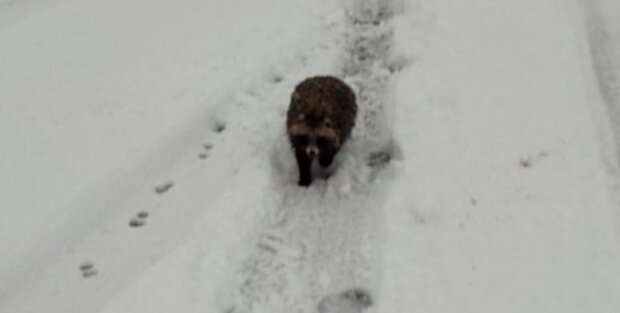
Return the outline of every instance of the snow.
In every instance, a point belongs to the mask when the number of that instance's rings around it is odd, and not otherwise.
[[[610,34],[619,31],[613,1],[508,0],[436,1],[407,0],[390,2],[284,1],[153,1],[0,1],[0,191],[0,312],[362,312],[616,312],[620,306],[620,264],[618,176],[617,81],[618,65],[618,42]],[[284,119],[291,90],[304,77],[327,73],[341,76],[356,89],[361,110],[353,136],[328,173],[307,189],[296,186],[296,167],[284,135]]]
[[[620,140],[618,125],[620,125],[620,57],[620,36],[620,5],[617,1],[602,0],[578,1],[574,19],[586,35],[588,51],[591,55],[591,66],[594,70],[596,86],[592,89],[598,89],[602,101],[606,103],[607,107],[601,115],[611,119],[615,135],[615,147],[619,146]],[[610,153],[620,154],[617,150],[610,147]]]
[[[67,251],[81,236],[111,227],[103,222],[106,218],[127,220],[136,211],[160,205],[160,200],[149,198],[155,185],[170,178],[173,171],[190,172],[205,162],[193,162],[202,151],[205,134],[230,102],[243,100],[234,89],[252,88],[253,81],[287,74],[282,52],[286,52],[291,62],[301,59],[304,39],[311,43],[316,34],[311,32],[303,39],[299,35],[315,28],[316,3],[274,4],[280,9],[262,12],[262,3],[235,1],[220,3],[149,1],[115,2],[73,1],[39,12],[0,29],[1,50],[0,77],[2,164],[2,194],[0,239],[4,265],[0,271],[2,298],[11,298],[17,283],[59,250]],[[229,175],[231,167],[209,166],[213,176],[222,171]],[[174,236],[186,227],[181,223],[170,230]],[[191,208],[181,208],[177,213],[181,216]],[[215,161],[209,163],[227,164],[229,160]],[[189,159],[193,165],[185,165],[182,159]],[[204,194],[218,194],[218,188]],[[207,184],[196,187],[209,189]],[[225,37],[220,30],[225,27]]]
[[[597,105],[588,95],[582,74],[579,46],[560,1],[493,1],[470,1],[466,6],[456,6],[449,0],[423,4],[419,18],[435,21],[433,30],[415,32],[414,21],[403,17],[401,36],[422,42],[416,49],[416,61],[398,80],[396,138],[408,138],[401,142],[406,163],[390,204],[387,219],[390,230],[387,242],[383,283],[385,312],[413,307],[422,312],[611,312],[620,308],[618,259],[617,202],[602,152],[598,127],[607,122],[594,119],[592,106]]]

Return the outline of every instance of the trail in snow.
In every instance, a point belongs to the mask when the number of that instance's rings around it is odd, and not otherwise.
[[[392,44],[392,28],[386,8],[370,8],[370,17],[362,16],[360,8],[350,10],[348,16],[344,66],[340,71],[357,90],[360,113],[350,143],[339,156],[336,168],[328,180],[318,181],[309,189],[299,188],[293,184],[296,168],[287,142],[279,142],[273,151],[271,181],[263,192],[268,197],[260,206],[268,209],[263,213],[249,249],[233,279],[224,285],[222,312],[360,312],[374,304],[379,294],[378,286],[381,274],[381,249],[385,235],[383,205],[392,175],[386,169],[397,148],[391,138],[389,115],[391,103],[389,95],[391,70],[389,66],[390,49]]]

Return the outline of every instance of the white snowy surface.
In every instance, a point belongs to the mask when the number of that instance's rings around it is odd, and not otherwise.
[[[592,21],[602,20],[608,32],[618,32],[616,14],[591,15],[612,7],[611,1],[580,2],[553,0],[394,1],[395,15],[376,25],[352,26],[350,5],[336,1],[234,0],[219,1],[65,0],[0,2],[0,312],[150,312],[361,312],[407,312],[617,312],[620,308],[620,247],[617,156],[613,111],[596,66],[597,54],[592,52]],[[360,100],[360,118],[351,142],[341,154],[329,180],[318,179],[308,190],[295,186],[295,165],[283,134],[284,115],[292,89],[302,78],[319,73],[342,75],[366,98]],[[374,151],[377,137],[386,145],[392,162],[368,167],[365,157]],[[603,43],[611,73],[618,73],[617,39]],[[149,213],[141,227],[129,227],[129,221],[142,211]],[[353,288],[369,295],[366,300],[345,291]],[[602,3],[608,8],[598,12],[587,5]],[[91,277],[79,268],[92,262]],[[169,183],[171,189],[160,193],[154,190]]]
[[[618,204],[606,160],[616,155],[604,155],[600,145],[610,140],[602,137],[608,121],[592,114],[602,104],[588,92],[591,75],[580,41],[572,27],[568,6],[562,1],[471,1],[460,6],[451,1],[434,1],[423,4],[419,19],[403,19],[402,36],[414,43],[417,38],[416,63],[398,79],[396,138],[401,138],[405,163],[388,207],[388,234],[383,277],[384,310],[389,313],[409,307],[421,312],[616,312],[620,307],[620,285],[618,227]],[[425,17],[432,17],[434,28],[421,35],[407,28]]]
[[[620,146],[620,2],[612,0],[581,0],[576,2],[579,8],[575,18],[581,18],[584,26],[580,31],[584,32],[589,46],[589,51],[592,56],[591,60],[591,65],[594,70],[595,78],[602,99],[607,105],[607,111],[602,114],[609,116],[612,121],[615,135],[615,147]],[[615,153],[620,156],[620,152],[616,149]]]
[[[195,167],[211,166],[200,175],[216,175],[220,170],[230,175],[234,165],[231,159],[199,160],[211,128],[215,128],[223,108],[244,100],[256,81],[273,80],[286,74],[287,63],[303,61],[303,48],[312,44],[321,21],[319,4],[312,1],[293,3],[286,1],[174,1],[67,1],[48,10],[42,10],[0,29],[0,141],[2,145],[1,162],[0,249],[3,265],[0,269],[0,298],[11,300],[25,276],[40,277],[34,270],[40,270],[61,251],[74,251],[71,244],[84,235],[99,231],[113,232],[105,218],[124,219],[118,227],[125,227],[129,218],[137,212],[160,204],[162,200],[151,196],[153,187],[172,178],[174,170],[196,176]],[[217,194],[219,189],[201,184],[195,187],[208,199],[209,194]],[[170,234],[179,238],[188,225],[173,225]],[[171,213],[191,221],[195,216],[184,217],[189,208],[182,206]],[[130,239],[119,236],[118,246]]]

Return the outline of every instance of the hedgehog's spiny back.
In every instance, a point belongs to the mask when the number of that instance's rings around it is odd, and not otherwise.
[[[300,119],[300,116],[307,116],[312,120],[322,120],[326,118],[330,119],[334,129],[339,137],[339,142],[342,142],[348,138],[354,125],[357,111],[357,107],[353,90],[345,83],[339,79],[331,76],[317,76],[308,78],[297,85],[291,99],[291,104],[287,116],[287,125],[289,129],[296,123],[307,123],[306,119]]]

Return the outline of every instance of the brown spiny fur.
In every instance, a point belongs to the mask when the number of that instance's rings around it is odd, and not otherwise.
[[[319,163],[323,166],[328,166],[337,152],[350,135],[355,122],[357,108],[354,91],[340,79],[330,76],[314,76],[306,79],[296,86],[291,98],[291,103],[287,115],[287,130],[289,138],[295,150],[300,172],[300,185],[308,186],[312,180],[309,176],[309,165],[315,157],[319,157]]]

